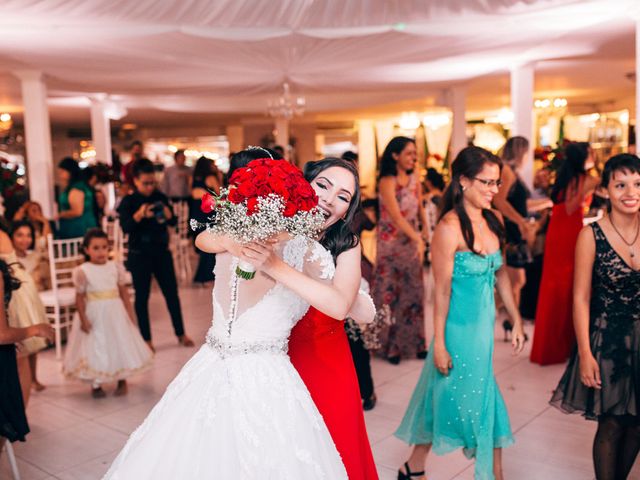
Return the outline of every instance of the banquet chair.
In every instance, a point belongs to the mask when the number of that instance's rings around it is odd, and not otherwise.
[[[5,449],[12,474],[14,480],[20,480],[21,478],[18,468],[16,459],[13,448],[11,443],[7,440],[5,443],[4,449]]]
[[[72,276],[73,270],[84,261],[82,250],[82,237],[69,239],[55,240],[50,233],[47,238],[51,283],[51,289],[39,292],[40,297],[45,307],[46,317],[54,328],[55,338],[56,359],[60,360],[62,356],[62,330],[71,328],[76,306],[76,293]]]

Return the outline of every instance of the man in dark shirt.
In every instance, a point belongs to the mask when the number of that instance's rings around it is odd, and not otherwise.
[[[148,306],[152,274],[156,278],[166,302],[171,317],[174,330],[181,345],[194,346],[193,341],[185,334],[172,256],[168,248],[169,240],[168,226],[175,225],[177,221],[166,196],[157,189],[154,167],[149,159],[140,159],[133,165],[132,172],[135,191],[123,198],[118,210],[123,231],[129,235],[129,251],[127,265],[132,275],[135,294],[135,308],[141,334],[150,347],[154,349],[151,339]]]

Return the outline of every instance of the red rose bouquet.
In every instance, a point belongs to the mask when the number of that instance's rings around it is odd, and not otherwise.
[[[204,213],[210,216],[209,221],[204,225],[209,232],[216,234],[225,234],[242,243],[264,240],[283,232],[293,235],[314,236],[321,228],[324,222],[324,215],[317,207],[318,199],[312,187],[304,178],[300,170],[286,161],[269,159],[258,159],[250,162],[246,167],[236,170],[230,180],[228,188],[222,188],[219,195],[205,194],[202,199],[201,208]],[[238,276],[247,279],[253,278],[256,272],[252,265],[240,261],[236,272]],[[199,228],[203,225],[192,219],[191,224],[193,229]]]

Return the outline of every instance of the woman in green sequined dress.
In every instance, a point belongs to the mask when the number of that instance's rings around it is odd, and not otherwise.
[[[504,268],[501,249],[504,228],[498,214],[491,210],[491,203],[500,185],[501,162],[496,156],[479,147],[467,147],[460,152],[452,165],[452,182],[444,195],[442,211],[433,237],[432,252],[435,286],[434,337],[429,351],[434,353],[425,363],[422,373],[396,436],[414,446],[411,456],[398,473],[398,480],[416,480],[424,478],[423,465],[432,446],[435,454],[444,454],[461,447],[468,458],[475,457],[475,479],[502,479],[501,449],[513,443],[506,407],[497,386],[493,370],[494,325],[495,319],[494,286],[498,289],[508,312],[514,320],[513,341],[514,352],[519,353],[524,345],[522,322],[514,301],[507,272]]]

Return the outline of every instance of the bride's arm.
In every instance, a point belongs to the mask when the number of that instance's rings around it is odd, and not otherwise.
[[[295,269],[287,264],[275,254],[270,246],[263,244],[251,244],[241,248],[241,258],[253,264],[259,269],[300,296],[316,309],[329,316],[341,320],[348,316],[353,306],[360,310],[352,313],[362,318],[363,314],[359,312],[367,309],[360,304],[354,305],[359,288],[361,275],[360,263],[361,259],[361,249],[359,245],[338,255],[335,274],[332,283],[323,282]]]

